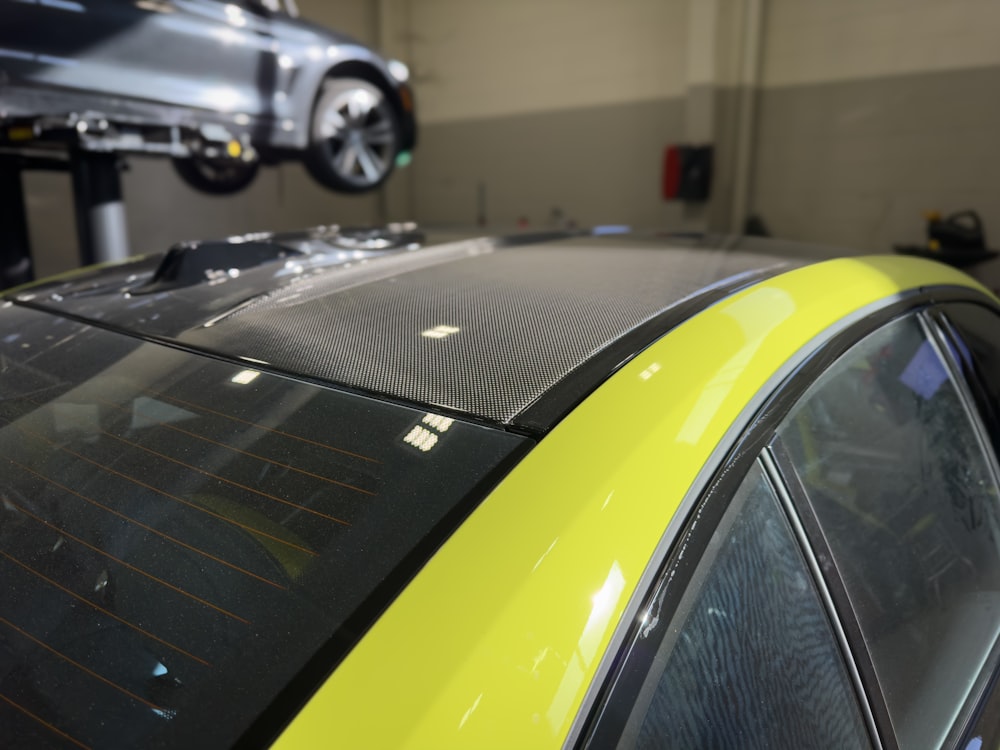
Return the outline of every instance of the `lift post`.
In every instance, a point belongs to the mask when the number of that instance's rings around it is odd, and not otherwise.
[[[125,167],[125,154],[183,158],[190,156],[196,144],[213,153],[220,147],[201,131],[192,128],[121,119],[113,121],[99,113],[89,112],[0,118],[0,289],[33,280],[33,272],[23,179],[24,171],[41,169],[69,172],[72,182],[80,264],[125,260],[129,254],[126,219],[120,175]],[[231,140],[229,132],[217,127],[219,139]]]
[[[259,158],[244,136],[236,137],[223,125],[207,123],[199,126],[168,124],[166,110],[162,122],[120,116],[112,119],[97,112],[0,118],[0,289],[31,280],[33,275],[23,187],[23,171],[31,169],[53,169],[69,172],[72,180],[75,214],[81,264],[125,260],[129,254],[126,219],[120,176],[126,154],[184,159],[198,155],[213,159],[247,160]]]
[[[21,163],[17,156],[0,154],[0,289],[26,283],[34,279],[30,250],[25,202],[23,192]]]
[[[123,166],[120,157],[113,153],[92,152],[74,148],[70,150],[69,165],[72,179],[79,248],[82,264],[125,260],[129,254],[125,209],[122,194],[120,174]]]
[[[30,170],[67,171],[71,174],[80,261],[81,265],[126,259],[129,254],[126,221],[120,175],[123,166],[121,157],[113,153],[87,151],[70,147],[65,152],[29,150],[16,151],[0,150],[0,290],[34,280],[34,274],[24,189],[24,172]]]

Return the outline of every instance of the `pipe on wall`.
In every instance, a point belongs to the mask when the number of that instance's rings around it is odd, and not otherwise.
[[[744,223],[747,217],[752,180],[753,158],[756,124],[756,105],[760,81],[761,51],[763,47],[765,0],[743,0],[742,7],[741,32],[740,36],[741,58],[739,70],[736,139],[734,159],[735,163],[732,206],[729,225],[730,232],[742,234]]]

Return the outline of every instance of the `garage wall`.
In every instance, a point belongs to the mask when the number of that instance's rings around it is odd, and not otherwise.
[[[524,218],[534,227],[612,222],[659,226],[678,223],[682,218],[679,207],[666,205],[659,199],[663,145],[683,137],[689,0],[503,0],[390,0],[391,18],[407,18],[408,28],[397,33],[412,69],[422,130],[411,174],[413,215],[424,223],[470,225],[482,220],[492,228],[511,227]]]
[[[413,163],[376,196],[344,197],[319,189],[296,164],[266,170],[249,192],[230,198],[203,197],[183,186],[166,161],[134,159],[124,181],[133,251],[157,251],[181,239],[336,222],[355,224],[414,218],[424,223],[467,226],[481,222],[500,232],[526,219],[533,228],[612,222],[656,227],[725,229],[732,223],[737,182],[738,124],[747,97],[741,91],[746,9],[754,0],[299,0],[305,18],[345,30],[410,63],[422,130]],[[760,0],[764,8],[750,169],[749,206],[780,236],[878,251],[923,238],[922,210],[978,209],[994,233],[1000,232],[1000,151],[993,143],[1000,128],[1000,47],[993,32],[1000,27],[1000,3],[984,0]],[[33,173],[26,180],[36,267],[41,276],[76,265],[76,243],[68,175]],[[703,208],[664,203],[659,197],[663,146],[685,140],[715,142],[717,152],[712,203]]]
[[[180,181],[167,160],[129,158],[129,170],[123,177],[131,252],[136,254],[161,251],[174,243],[185,239],[219,237],[251,231],[289,229],[328,223],[365,224],[378,221],[380,212],[379,196],[341,196],[317,186],[297,163],[263,169],[255,183],[246,191],[230,197],[206,196],[193,191]],[[36,275],[40,277],[79,266],[70,181],[68,174],[28,172],[24,179]],[[377,42],[377,5],[371,0],[298,0],[303,17],[345,31],[368,43]]]
[[[996,239],[1000,239],[1000,53],[996,32],[1000,27],[1000,5],[993,0],[837,0],[768,0],[763,45],[763,87],[761,91],[751,206],[763,216],[775,235],[839,244],[865,250],[888,251],[895,242],[923,242],[922,210],[934,208],[947,212],[970,208],[978,210]]]

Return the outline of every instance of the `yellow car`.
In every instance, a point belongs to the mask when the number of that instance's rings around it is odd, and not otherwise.
[[[1000,740],[1000,536],[998,446],[1000,439],[1000,307],[993,296],[961,272],[918,258],[880,257],[806,261],[779,243],[596,233],[426,242],[410,227],[384,234],[326,229],[181,245],[169,252],[14,290],[0,304],[0,748],[450,748],[997,747]]]

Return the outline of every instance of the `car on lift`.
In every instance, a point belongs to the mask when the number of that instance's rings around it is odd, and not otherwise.
[[[233,193],[251,183],[261,164],[297,159],[320,184],[340,192],[364,192],[381,186],[399,160],[405,162],[416,140],[413,97],[405,64],[384,58],[351,37],[299,19],[294,0],[140,0],[133,2],[110,0],[36,1],[0,0],[0,125],[9,124],[9,141],[45,135],[48,130],[78,131],[88,139],[84,146],[172,155],[179,175],[194,188],[211,193]]]
[[[428,238],[410,225],[379,232],[318,229],[198,243],[10,291],[0,305],[0,747],[557,748],[658,747],[997,747],[1000,736],[1000,407],[1000,302],[967,275],[922,258],[878,257],[805,261],[799,248],[761,240],[571,233],[493,238]]]

